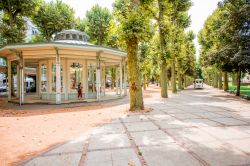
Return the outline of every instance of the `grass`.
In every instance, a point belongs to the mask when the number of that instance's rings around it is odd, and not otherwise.
[[[244,96],[249,96],[250,98],[250,91],[242,91],[240,92],[241,94],[239,95]]]
[[[248,91],[249,90],[250,92],[250,86],[242,86],[241,85],[240,90],[247,90]],[[236,87],[235,85],[232,85],[232,83],[229,83],[229,90],[233,90],[237,88]]]
[[[250,86],[241,86],[240,89],[240,96],[245,96],[250,97]],[[236,86],[234,85],[231,84],[233,83],[229,83],[229,90],[236,92]]]

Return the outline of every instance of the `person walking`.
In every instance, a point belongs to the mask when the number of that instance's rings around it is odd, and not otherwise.
[[[82,100],[82,90],[81,81],[78,85],[78,90],[77,88],[78,92],[78,99],[80,99],[81,98]]]

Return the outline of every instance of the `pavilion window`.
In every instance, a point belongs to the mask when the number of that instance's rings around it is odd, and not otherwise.
[[[56,92],[56,64],[52,64],[52,92]],[[62,66],[61,64],[61,92],[63,92],[63,75],[62,70],[63,72]]]
[[[83,69],[81,64],[79,63],[72,63],[70,66],[70,87],[71,91],[76,91],[78,87],[79,83],[84,84],[81,82],[82,78],[82,71]]]
[[[83,40],[83,36],[81,35],[79,35],[79,39],[82,40]]]
[[[47,65],[46,64],[42,64],[41,67],[41,92],[47,92]]]
[[[64,34],[60,34],[59,39],[63,40],[62,39],[64,38]]]
[[[89,93],[97,92],[96,91],[96,68],[91,65],[89,65],[88,68],[88,87]]]
[[[66,34],[66,39],[70,39],[70,34]]]
[[[73,34],[72,37],[74,40],[77,39],[77,35],[75,34]]]

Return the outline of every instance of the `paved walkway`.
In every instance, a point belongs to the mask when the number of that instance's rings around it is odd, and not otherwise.
[[[207,87],[203,90],[194,90],[190,89],[173,96],[169,99],[151,100],[146,100],[145,105],[155,110],[148,113],[133,114],[114,120],[110,123],[95,129],[92,133],[83,136],[70,142],[58,147],[23,164],[29,166],[37,165],[76,166],[127,166],[129,162],[131,166],[138,166],[142,165],[155,166],[229,166],[245,166],[250,165],[250,103],[239,98],[232,97],[220,91]]]

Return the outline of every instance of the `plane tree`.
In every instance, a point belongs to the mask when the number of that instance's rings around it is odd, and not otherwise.
[[[146,4],[152,2],[148,0],[141,1],[135,0],[116,0],[114,7],[114,13],[119,24],[118,25],[121,30],[121,36],[126,44],[126,49],[128,56],[128,76],[129,80],[130,102],[130,111],[142,110],[144,107],[142,92],[141,76],[139,72],[139,64],[138,55],[139,43],[145,41],[149,40],[152,33],[151,28],[151,21],[148,16],[148,12],[145,8]]]
[[[59,0],[56,1],[46,2],[43,1],[38,10],[32,17],[32,19],[33,23],[37,26],[42,36],[48,41],[52,41],[53,37],[53,35],[60,32],[65,29],[69,29],[73,27],[74,19],[74,11],[70,6],[63,2]]]
[[[227,84],[226,78],[227,76],[227,72],[237,72],[237,91],[236,95],[240,95],[240,83],[242,72],[249,72],[250,66],[250,21],[249,17],[250,13],[250,2],[246,0],[225,0],[219,4],[217,9],[207,20],[204,27],[200,33],[199,37],[199,41],[202,47],[201,52],[201,61],[204,66],[213,66],[220,69],[220,70],[224,71],[224,76],[225,84]],[[228,90],[227,85],[224,86],[224,90]]]

